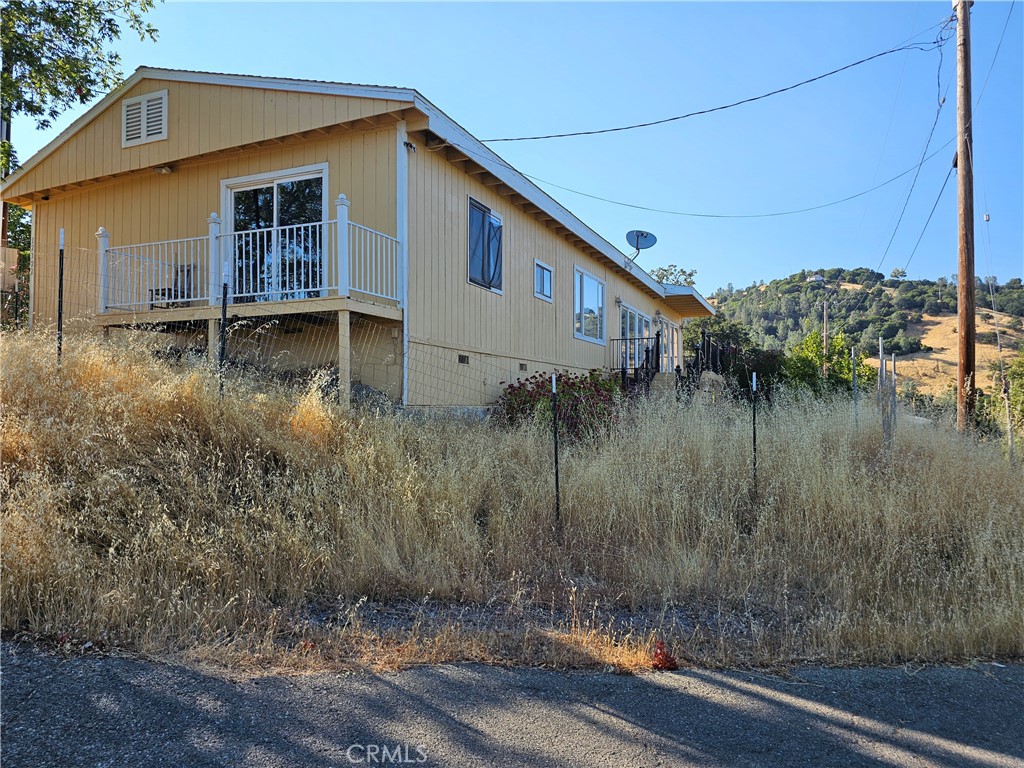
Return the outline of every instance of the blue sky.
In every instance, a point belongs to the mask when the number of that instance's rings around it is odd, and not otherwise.
[[[480,139],[591,130],[651,121],[734,102],[797,83],[909,41],[931,42],[952,11],[948,0],[937,2],[757,3],[245,3],[165,2],[148,15],[160,32],[158,43],[142,43],[128,34],[117,44],[127,75],[139,65],[413,87]],[[935,118],[939,93],[946,95],[928,153],[898,228],[914,173],[846,203],[798,215],[758,218],[708,218],[658,213],[598,201],[542,183],[541,187],[626,253],[625,233],[631,229],[650,230],[659,242],[638,260],[647,269],[672,263],[697,270],[697,288],[707,295],[731,282],[737,288],[818,267],[906,268],[910,277],[950,276],[957,268],[955,174],[939,197],[955,148],[955,37],[939,50],[894,53],[806,86],[743,106],[649,128],[592,136],[488,145],[522,172],[569,189],[630,204],[684,213],[761,214],[818,206],[861,192],[917,166]],[[978,0],[972,11],[977,274],[1024,277],[1024,11],[1021,3]],[[24,161],[85,109],[68,113],[45,133],[23,119],[13,122],[13,142]],[[912,255],[938,197],[934,217]]]

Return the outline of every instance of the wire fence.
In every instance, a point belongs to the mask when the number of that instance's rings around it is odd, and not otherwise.
[[[498,401],[510,384],[532,377],[586,372],[520,353],[486,351],[407,332],[398,301],[354,292],[347,311],[337,296],[306,296],[300,301],[249,301],[250,296],[221,305],[221,297],[195,288],[180,292],[180,271],[166,270],[163,277],[167,285],[153,285],[161,300],[147,301],[131,311],[108,306],[108,312],[97,312],[104,290],[110,291],[110,274],[101,269],[99,251],[72,248],[63,253],[36,252],[31,281],[34,288],[30,295],[24,282],[2,296],[3,320],[6,329],[25,329],[29,320],[36,329],[59,328],[57,345],[64,345],[66,335],[82,332],[110,335],[125,331],[150,333],[150,342],[162,355],[220,367],[222,377],[253,374],[287,382],[307,382],[314,374],[327,379],[347,403],[391,411],[404,409],[456,411],[481,416]],[[673,371],[658,371],[658,381],[627,382],[628,394],[661,397],[683,403],[728,401],[732,396],[720,377],[706,376],[700,361]],[[881,364],[878,382],[860,381],[860,392],[850,405],[855,427],[860,419],[869,427],[875,410],[882,448],[891,448],[903,405],[898,399],[894,356]],[[609,363],[603,373],[618,381],[621,372]],[[701,354],[709,360],[724,353],[702,347]],[[749,381],[744,396],[751,398]],[[601,419],[601,412],[586,416]]]

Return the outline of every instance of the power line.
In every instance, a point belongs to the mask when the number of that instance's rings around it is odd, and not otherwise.
[[[498,162],[502,166],[536,182],[584,197],[623,207],[668,215],[701,218],[736,219],[769,218],[810,212],[838,205],[868,194],[882,188],[919,169],[920,164],[907,169],[887,180],[870,188],[831,202],[798,209],[756,214],[726,214],[691,212],[662,209],[619,201],[584,192],[557,184],[518,170],[495,155],[487,155],[455,143],[445,142],[445,146],[450,146],[466,154]],[[955,141],[955,137],[941,146],[938,150],[924,158],[921,162],[927,162]]]
[[[947,97],[942,93],[941,80],[941,72],[943,60],[943,54],[941,46],[939,52],[939,61],[936,74],[936,81],[937,91],[936,95],[937,103],[934,119],[923,149],[913,178],[902,208],[898,217],[891,236],[879,263],[879,268],[889,253],[905,214],[920,174],[921,169],[941,114],[942,109]],[[939,33],[940,39],[952,24],[948,20]],[[948,94],[949,85],[946,90]]]
[[[991,75],[1001,47],[1016,0],[1012,0],[1001,34],[987,72],[983,86],[974,104],[975,110],[979,104]],[[905,271],[916,252],[922,239],[937,205],[944,189],[949,179],[953,169],[951,168],[948,172],[937,199],[934,205],[922,232],[904,268]],[[847,314],[847,320],[840,324],[840,325],[836,332],[839,332],[845,326],[853,312],[858,311],[861,303],[862,304],[864,299],[863,295],[855,306]],[[825,299],[827,302],[834,294],[838,292],[838,285],[829,292]],[[933,157],[940,152],[954,140],[950,140],[928,158]],[[887,247],[886,251],[875,270],[876,272],[880,269],[882,264],[889,249]],[[950,19],[943,22],[944,30],[945,32],[945,27],[950,23]],[[940,72],[941,70],[941,50],[940,52]],[[937,80],[938,87],[941,88],[941,83]],[[899,219],[902,220],[902,212]],[[940,102],[939,109],[941,109],[941,100]],[[904,205],[904,212],[906,209],[906,205]],[[899,225],[899,222],[897,222],[897,229]],[[925,152],[927,149],[927,145],[926,143]],[[890,238],[890,247],[892,242]],[[934,124],[932,130],[934,132]],[[895,237],[895,229],[893,235]],[[929,142],[931,137],[929,135]],[[973,156],[972,158],[972,165],[973,163]],[[908,196],[908,203],[909,201],[909,194]]]
[[[921,233],[904,267],[905,272],[914,256],[925,234],[939,202],[951,176],[954,170],[951,166],[930,212],[927,218]]]
[[[944,28],[932,43],[914,43],[907,45],[901,45],[859,60],[834,70],[767,93],[718,106],[652,121],[604,129],[518,137],[507,137],[481,140],[486,143],[532,141],[603,134],[626,131],[655,126],[722,111],[775,96],[835,75],[885,56],[900,52],[913,50],[927,52],[942,47],[948,38],[941,38],[949,20],[945,20],[939,24]]]

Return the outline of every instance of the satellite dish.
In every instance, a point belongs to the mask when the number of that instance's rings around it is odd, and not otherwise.
[[[638,251],[649,248],[656,244],[657,240],[654,234],[645,231],[635,230],[631,230],[626,235],[626,239],[629,245]]]
[[[631,257],[628,257],[625,264],[626,268],[631,270],[633,263],[638,256],[641,250],[652,247],[657,242],[657,238],[651,233],[639,230],[632,230],[626,233],[626,239],[629,245],[637,250]]]

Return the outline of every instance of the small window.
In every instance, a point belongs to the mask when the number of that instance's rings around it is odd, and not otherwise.
[[[534,283],[534,296],[545,301],[552,302],[552,276],[553,272],[551,267],[539,261],[535,260]]]
[[[576,338],[597,343],[604,344],[605,316],[605,283],[577,267],[575,271],[574,332]]]
[[[469,282],[494,291],[500,292],[502,288],[502,220],[484,205],[470,198],[469,213]]]
[[[458,354],[458,364],[464,364],[469,365],[469,355]]]
[[[519,371],[521,372],[525,372],[529,369],[526,363],[519,363]]]
[[[122,100],[122,147],[128,147],[150,142],[167,139],[167,90],[160,91],[128,99]]]

